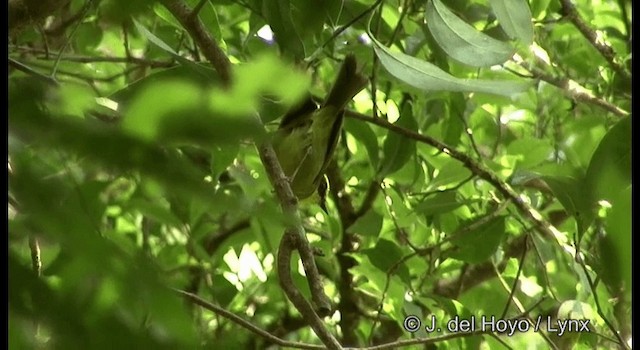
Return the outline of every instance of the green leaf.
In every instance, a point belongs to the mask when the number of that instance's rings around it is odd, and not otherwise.
[[[201,104],[205,101],[194,101],[194,96],[200,95],[199,88],[185,81],[176,80],[159,82],[142,91],[132,102],[125,115],[122,125],[123,129],[145,140],[154,140],[160,135],[163,120],[165,120],[169,112],[187,110],[195,104]],[[163,101],[159,104],[155,101]]]
[[[351,233],[359,234],[363,236],[378,237],[380,233],[382,226],[383,221],[383,217],[374,210],[369,210],[366,214],[362,216],[352,225],[351,225],[347,231]]]
[[[373,295],[379,295],[381,296],[389,277],[385,271],[381,271],[378,267],[374,266],[366,256],[358,256],[356,258],[358,263],[348,271],[355,277],[367,278],[368,283],[359,287],[361,288],[368,287],[369,292],[372,288],[374,291]]]
[[[471,175],[471,171],[465,167],[459,161],[447,158],[440,167],[438,173],[428,185],[428,190],[437,189],[442,186],[457,185]]]
[[[381,163],[381,168],[378,173],[380,177],[384,177],[398,170],[415,155],[415,141],[405,136],[395,132],[389,131],[383,145],[383,157]],[[410,130],[417,130],[417,125],[413,115],[411,103],[407,102],[403,107],[398,120],[396,124]]]
[[[309,77],[293,69],[289,64],[286,64],[279,58],[271,53],[257,57],[249,63],[234,66],[232,72],[234,84],[231,89],[215,88],[209,99],[211,108],[215,111],[226,115],[243,116],[254,114],[260,107],[263,95],[279,99],[282,104],[288,107],[301,100],[307,93],[310,83]]]
[[[305,49],[302,41],[293,23],[290,0],[272,0],[272,1],[262,1],[262,12],[273,32],[277,43],[284,53],[290,55],[296,60],[300,60],[305,57]]]
[[[56,99],[49,106],[51,112],[62,115],[84,118],[86,112],[95,106],[95,93],[86,86],[82,85],[69,83],[62,85],[55,91]]]
[[[490,258],[496,251],[505,235],[505,216],[498,216],[469,231],[462,234],[461,237],[455,237],[451,240],[459,247],[450,255],[454,258],[470,263],[478,263],[483,262]],[[469,223],[466,225],[473,225],[473,223]]]
[[[211,293],[217,303],[223,307],[227,307],[238,293],[237,288],[233,285],[220,273],[216,273],[211,276]]]
[[[174,215],[168,208],[164,207],[157,201],[150,201],[139,197],[130,199],[127,204],[131,209],[135,209],[145,216],[152,218],[162,223],[176,228],[181,228],[182,224],[181,220]]]
[[[213,192],[211,187],[203,182],[203,174],[190,163],[170,152],[125,134],[119,130],[112,128],[98,128],[83,121],[52,118],[37,110],[29,110],[29,114],[10,113],[10,122],[14,130],[29,130],[29,135],[38,141],[33,145],[46,148],[54,148],[73,153],[109,167],[113,170],[126,171],[138,171],[158,180],[174,192],[188,193],[194,199],[208,199]]]
[[[585,180],[564,176],[543,176],[542,178],[551,189],[556,198],[558,199],[565,209],[576,220],[578,236],[582,235],[593,221],[595,216],[594,207],[595,203],[591,199],[589,191],[585,189]]]
[[[208,0],[206,4],[203,6],[198,14],[202,22],[209,30],[209,32],[213,37],[221,48],[225,50],[226,46],[223,36],[217,12],[212,1]],[[201,0],[190,0],[192,6],[196,6]]]
[[[435,215],[449,212],[454,210],[463,205],[464,203],[458,201],[456,197],[457,197],[456,192],[452,191],[445,191],[447,192],[438,193],[420,203],[415,207],[415,211],[419,212],[425,215]]]
[[[439,0],[432,0],[427,3],[425,16],[427,24],[435,39],[439,45],[449,56],[458,61],[465,64],[476,67],[488,67],[494,65],[503,63],[511,57],[515,51],[510,44],[499,41],[487,35],[480,32],[473,27],[462,20],[452,12]]]
[[[621,120],[613,126],[601,140],[591,159],[586,174],[586,188],[591,190],[593,194],[593,200],[596,201],[603,199],[610,200],[616,196],[631,183],[631,118],[629,117]]]
[[[374,248],[365,249],[361,252],[368,257],[372,264],[383,272],[388,273],[393,271],[392,275],[398,275],[405,283],[410,284],[410,277],[408,268],[405,263],[399,263],[403,256],[404,255],[400,247],[394,242],[384,239],[379,239]]]
[[[575,300],[565,300],[561,305],[558,310],[557,315],[558,320],[579,320],[586,319],[593,320],[596,314],[589,304]]]
[[[631,291],[631,268],[632,264],[631,253],[632,242],[631,237],[632,235],[631,186],[629,186],[613,198],[613,204],[606,218],[605,225],[607,234],[599,241],[600,247],[601,263],[600,265],[602,269],[599,273],[605,283],[614,290],[623,286],[627,291]]]
[[[139,21],[133,20],[134,24],[140,33],[155,45],[172,56],[175,59],[183,65],[205,76],[209,74],[208,70],[200,65],[181,56],[167,44],[148,30],[145,26],[138,22]]]
[[[533,41],[534,31],[533,33],[532,16],[527,0],[488,0],[502,28],[510,38],[519,40],[525,45],[530,45]]]
[[[551,0],[531,0],[531,7],[532,17],[537,20],[541,20],[550,12],[555,12],[554,6],[550,6],[552,2]],[[555,5],[558,6],[560,5]]]
[[[109,98],[118,103],[118,110],[122,111],[126,109],[132,99],[143,91],[153,86],[157,83],[165,81],[184,81],[201,89],[213,86],[220,83],[219,77],[215,71],[207,66],[198,64],[198,69],[182,65],[156,71],[142,78],[111,94]]]
[[[305,41],[322,33],[324,24],[331,22],[331,18],[340,14],[343,4],[338,1],[318,1],[296,0],[291,0],[292,20],[295,25],[297,31]]]
[[[103,36],[103,31],[96,21],[92,21],[83,23],[79,26],[74,36],[76,44],[74,45],[78,51],[83,52],[90,52],[96,49],[100,44],[102,40]]]
[[[154,3],[153,8],[155,14],[162,19],[177,29],[183,30],[184,29],[177,19],[176,19],[166,7],[159,3]]]
[[[230,144],[223,146],[219,145],[215,145],[212,150],[211,169],[213,179],[217,179],[233,162],[236,158],[238,154],[239,150],[239,144]]]
[[[217,13],[211,1],[207,1],[207,3],[203,5],[198,13],[198,16],[202,22],[207,28],[220,47],[225,49],[225,43],[223,38]],[[153,10],[156,15],[161,18],[174,27],[180,30],[186,30],[166,7],[158,2],[153,5]],[[201,0],[189,0],[186,1],[191,8],[195,7]]]
[[[509,144],[506,151],[508,155],[517,155],[521,157],[516,166],[520,169],[529,169],[541,163],[549,158],[553,153],[553,149],[549,142],[545,139],[542,139],[530,137],[526,137],[517,139]]]
[[[374,44],[374,49],[378,58],[387,71],[393,76],[409,85],[422,90],[427,91],[481,92],[505,96],[510,96],[527,90],[532,84],[529,82],[471,79],[463,79],[452,76],[436,66],[430,63],[402,53],[393,52],[375,39],[372,34],[369,34]]]
[[[380,152],[376,135],[369,124],[367,123],[346,118],[343,125],[344,130],[354,136],[365,148],[373,169],[377,169],[380,161]]]
[[[176,59],[180,61],[188,61],[181,56],[176,52],[167,44],[155,35],[148,30],[145,26],[138,22],[139,21],[133,20],[134,24],[140,33],[145,37],[151,42],[163,50],[168,53]]]
[[[444,143],[451,147],[455,147],[459,145],[461,140],[461,136],[465,127],[463,120],[466,118],[465,113],[465,109],[467,102],[462,93],[452,93],[447,105],[448,115],[447,121],[444,124]]]
[[[259,124],[248,115],[240,116],[231,115],[234,111],[225,110],[217,106],[218,111],[214,111],[212,107],[207,105],[207,95],[197,86],[190,82],[176,80],[158,82],[141,91],[131,102],[125,113],[124,119],[122,123],[123,130],[146,141],[161,141],[167,143],[172,143],[192,145],[201,145],[207,147],[223,144],[238,144],[243,138],[263,138],[263,131]],[[240,97],[236,100],[236,105],[249,104],[253,101],[250,96]],[[231,114],[221,114],[227,111]]]

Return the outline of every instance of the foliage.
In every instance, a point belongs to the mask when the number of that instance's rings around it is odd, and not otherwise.
[[[171,349],[296,347],[323,343],[308,325],[313,322],[290,303],[277,277],[278,245],[291,221],[282,211],[257,146],[268,140],[281,116],[310,92],[320,99],[329,91],[342,57],[353,52],[372,84],[349,105],[340,143],[327,173],[329,190],[327,210],[314,203],[301,203],[299,209],[311,246],[324,254],[315,258],[327,294],[335,308],[322,322],[344,347],[388,344],[388,348],[595,348],[626,347],[630,341],[631,241],[630,1],[570,3],[566,0],[383,1],[229,0],[43,1],[41,6],[10,0],[9,93],[9,340],[11,349],[34,348],[94,349],[164,348]],[[450,329],[453,320],[481,323],[491,317],[519,327],[509,336],[509,329]],[[307,299],[312,298],[301,263],[292,260],[293,281]],[[217,48],[232,62],[228,83],[222,63],[212,62]],[[567,319],[589,328],[563,334],[557,326]],[[245,328],[251,323],[276,338]]]

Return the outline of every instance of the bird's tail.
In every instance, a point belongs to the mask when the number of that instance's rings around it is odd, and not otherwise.
[[[342,110],[350,100],[364,88],[368,82],[367,77],[358,72],[357,62],[355,56],[351,54],[346,56],[339,73],[329,94],[323,106],[331,106],[336,107],[336,110]]]

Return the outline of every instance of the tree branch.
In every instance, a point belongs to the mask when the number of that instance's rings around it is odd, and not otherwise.
[[[533,208],[520,197],[511,187],[483,165],[479,163],[465,154],[429,136],[420,134],[415,131],[403,128],[387,121],[381,118],[374,119],[359,113],[351,111],[346,111],[345,115],[349,117],[365,121],[379,126],[397,133],[404,136],[429,145],[459,161],[474,174],[486,181],[496,188],[501,194],[512,201],[520,213],[526,218],[533,223],[536,230],[546,237],[557,241],[560,245],[564,244],[565,237],[552,225],[548,222],[544,220],[540,213]]]
[[[227,86],[231,84],[231,64],[229,59],[206,29],[203,24],[197,16],[193,16],[192,12],[186,4],[181,0],[162,0],[162,4],[174,15],[187,31],[202,51],[202,52],[219,74],[224,85]]]
[[[276,195],[283,208],[286,217],[292,221],[290,225],[285,232],[283,239],[287,239],[294,243],[295,248],[299,250],[300,254],[310,287],[312,298],[317,310],[324,315],[328,315],[331,309],[331,305],[328,298],[324,293],[321,280],[313,256],[313,251],[307,239],[298,210],[297,204],[297,200],[291,189],[289,181],[286,177],[279,163],[273,147],[267,143],[259,146],[259,153],[268,175],[271,182],[274,187]],[[287,267],[290,261],[287,260]]]
[[[579,85],[567,78],[560,78],[546,72],[539,68],[522,64],[521,65],[531,73],[534,78],[542,80],[558,88],[567,96],[578,102],[583,102],[597,106],[620,117],[626,117],[630,113],[622,109],[601,98],[592,95],[584,91],[577,89]]]
[[[258,327],[225,309],[209,302],[192,293],[177,289],[172,289],[176,292],[195,304],[196,304],[223,317],[256,334],[279,346],[289,347],[301,349],[326,349],[322,346],[288,341],[274,336]]]
[[[48,56],[46,50],[36,48],[21,46],[14,46],[10,45],[9,48],[11,49],[33,54],[40,54],[44,56],[35,57],[39,60],[54,60],[52,57],[60,55],[60,61],[76,62],[81,63],[95,63],[99,62],[122,63],[126,63],[142,65],[154,68],[168,68],[178,65],[174,60],[166,61],[159,61],[135,57],[134,56],[126,57],[93,56],[67,55],[62,55],[58,52],[49,51]]]
[[[331,333],[327,330],[322,321],[308,302],[300,293],[295,286],[291,277],[290,264],[293,249],[298,249],[307,276],[312,298],[317,310],[324,315],[328,315],[331,310],[331,304],[324,292],[311,247],[307,239],[297,207],[297,200],[292,191],[290,185],[281,167],[271,144],[266,143],[259,146],[259,154],[285,214],[292,222],[283,235],[278,252],[277,263],[280,284],[287,296],[327,347],[333,349],[341,349],[342,347]]]
[[[278,251],[277,263],[277,267],[280,284],[288,297],[304,318],[309,323],[316,334],[329,349],[342,349],[342,347],[331,333],[327,330],[319,316],[314,312],[313,308],[309,303],[302,295],[295,286],[291,274],[290,262],[293,250],[300,246],[299,236],[291,231],[287,230],[281,241]]]
[[[280,248],[286,250],[278,253],[278,266],[285,263],[279,259],[286,259],[287,271],[280,274],[281,283],[287,295],[305,318],[326,346],[333,348],[341,348],[339,343],[328,331],[318,316],[303,297],[295,298],[299,293],[293,284],[283,282],[291,279],[289,265],[291,255],[289,250],[295,248],[299,251],[309,284],[313,301],[318,311],[322,314],[328,314],[331,309],[330,301],[324,293],[321,280],[313,256],[313,252],[305,234],[297,208],[297,201],[284,174],[271,143],[262,143],[258,148],[261,159],[283,209],[286,217],[292,219],[292,223],[283,236]],[[176,17],[194,40],[203,53],[219,74],[224,85],[228,87],[231,83],[231,64],[228,58],[206,29],[198,17],[196,11],[190,10],[182,0],[162,0],[163,5]]]
[[[568,18],[593,47],[600,53],[614,70],[617,73],[625,79],[631,79],[629,73],[625,70],[623,66],[616,61],[617,56],[613,48],[602,41],[598,39],[598,34],[588,26],[579,14],[575,6],[571,2],[571,0],[560,0],[563,15]]]

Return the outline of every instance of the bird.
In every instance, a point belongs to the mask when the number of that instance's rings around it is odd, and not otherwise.
[[[310,96],[288,111],[282,118],[278,128],[273,137],[272,143],[278,159],[285,174],[289,179],[293,193],[300,200],[308,198],[314,194],[324,179],[324,174],[336,148],[341,133],[344,110],[349,101],[365,87],[368,81],[367,77],[359,72],[356,57],[352,54],[347,54],[332,87],[325,100],[319,107]]]

